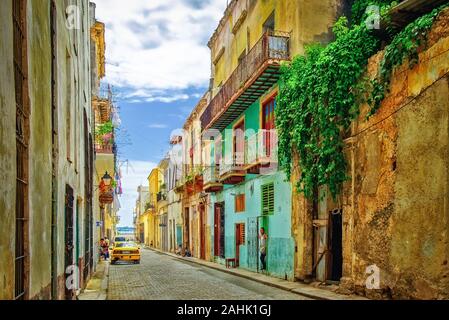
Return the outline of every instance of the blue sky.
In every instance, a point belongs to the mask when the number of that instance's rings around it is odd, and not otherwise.
[[[168,150],[168,142],[172,132],[182,127],[184,121],[207,88],[210,76],[210,53],[207,42],[216,27],[225,9],[227,0],[127,0],[95,0],[97,7],[96,18],[106,24],[106,78],[103,80],[113,86],[120,111],[121,127],[118,137],[119,153],[122,175],[123,194],[120,199],[121,205],[121,226],[132,226],[132,214],[137,194],[136,190],[138,185],[147,183],[146,179],[150,172]]]

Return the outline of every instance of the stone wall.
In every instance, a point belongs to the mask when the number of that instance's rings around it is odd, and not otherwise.
[[[350,180],[345,183],[342,196],[335,204],[328,200],[327,206],[329,210],[338,207],[343,208],[343,276],[340,283],[339,291],[345,293],[355,293],[372,298],[415,299],[447,299],[449,295],[449,210],[447,205],[449,173],[449,9],[440,14],[429,35],[428,47],[420,52],[420,63],[410,69],[407,63],[396,69],[392,78],[391,91],[375,115],[366,121],[367,106],[363,107],[359,118],[353,122],[350,136],[346,141],[346,155]],[[313,204],[294,192],[292,226],[296,239],[295,276],[303,281],[312,276],[313,256],[314,249],[312,220]],[[380,289],[368,289],[366,283],[368,276],[367,267],[379,267]],[[368,69],[370,76],[376,73],[384,51],[370,58]],[[298,180],[301,169],[295,166],[292,177],[293,182]]]

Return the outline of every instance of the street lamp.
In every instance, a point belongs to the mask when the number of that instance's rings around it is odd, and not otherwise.
[[[105,186],[110,186],[111,184],[112,178],[107,171],[106,171],[105,175],[102,178],[103,183],[104,181]]]

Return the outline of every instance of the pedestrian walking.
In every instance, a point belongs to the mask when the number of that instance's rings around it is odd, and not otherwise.
[[[266,245],[268,237],[268,236],[265,231],[265,228],[263,227],[260,228],[259,243],[260,256],[261,266],[261,271],[267,270],[266,269]]]

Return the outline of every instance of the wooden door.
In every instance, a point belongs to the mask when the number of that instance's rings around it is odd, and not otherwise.
[[[220,255],[219,249],[220,245],[220,232],[219,228],[220,222],[220,208],[219,204],[215,204],[214,211],[214,255],[215,257],[219,257]]]
[[[240,257],[240,246],[245,244],[245,225],[242,223],[237,223],[235,229],[235,246],[236,244],[235,251],[236,267],[240,266],[239,265]]]
[[[190,233],[189,208],[187,207],[185,208],[184,221],[184,249],[188,248],[190,251]]]
[[[206,231],[205,220],[205,207],[204,205],[200,205],[199,209],[200,219],[200,258],[204,260],[206,259],[206,253],[205,242],[206,234],[205,236]]]
[[[275,128],[275,113],[276,101],[275,96],[264,103],[262,111],[262,127],[264,130],[264,141],[263,141],[265,152],[265,156],[270,157],[273,148],[275,143],[273,135],[273,131]]]

